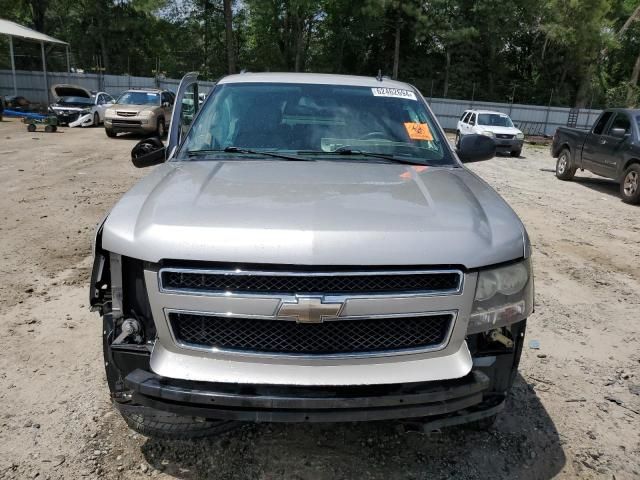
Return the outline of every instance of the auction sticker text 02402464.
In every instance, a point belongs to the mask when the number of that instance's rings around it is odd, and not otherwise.
[[[412,100],[417,101],[415,93],[409,90],[395,88],[383,87],[373,87],[372,92],[374,96],[399,98],[408,99]]]

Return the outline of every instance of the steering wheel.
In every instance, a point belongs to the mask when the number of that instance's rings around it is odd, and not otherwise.
[[[388,138],[385,132],[378,131],[374,131],[366,134],[359,138],[362,140],[379,138],[384,139],[388,139]]]

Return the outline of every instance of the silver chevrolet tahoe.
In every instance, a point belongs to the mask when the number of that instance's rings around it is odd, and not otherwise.
[[[495,154],[494,140],[482,135],[465,135],[454,152],[421,93],[411,85],[382,78],[311,74],[246,73],[221,78],[200,107],[187,99],[198,98],[197,74],[184,76],[178,91],[166,147],[157,137],[141,141],[131,153],[135,166],[160,165],[122,197],[97,229],[90,297],[92,307],[102,315],[106,374],[112,399],[130,426],[147,435],[176,438],[210,435],[241,422],[325,422],[412,419],[429,429],[465,423],[487,428],[503,406],[517,371],[528,316],[532,313],[534,289],[529,240],[521,220],[495,191],[461,164],[461,159],[489,159]]]

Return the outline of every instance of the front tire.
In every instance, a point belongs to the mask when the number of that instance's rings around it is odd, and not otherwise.
[[[568,181],[573,179],[576,169],[572,162],[570,152],[568,149],[564,148],[560,153],[557,160],[555,173],[557,178],[564,181]]]
[[[623,202],[631,204],[636,204],[640,203],[640,164],[633,164],[625,170],[620,186],[620,192]]]
[[[105,132],[108,137],[111,138],[115,138],[117,135],[117,133],[111,129],[107,128],[105,128]]]
[[[94,112],[93,119],[93,125],[94,127],[98,127],[100,123],[100,121],[99,116],[97,112]]]
[[[166,132],[165,129],[165,123],[163,118],[159,118],[157,124],[156,133],[159,138],[163,138]]]
[[[239,422],[227,420],[217,420],[201,419],[173,414],[144,407],[141,411],[134,411],[123,405],[117,408],[129,427],[139,433],[146,436],[160,439],[175,440],[184,440],[214,436],[224,433],[240,426]],[[135,407],[136,410],[141,407]]]
[[[517,158],[521,156],[521,154],[522,150],[520,148],[519,150],[511,151],[510,153],[511,157],[513,157]]]
[[[459,149],[460,147],[460,142],[461,136],[459,131],[457,131],[456,134],[455,141],[455,145],[456,149]]]

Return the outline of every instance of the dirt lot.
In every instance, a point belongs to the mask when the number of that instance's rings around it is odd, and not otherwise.
[[[502,157],[468,166],[495,187],[523,218],[533,242],[537,293],[537,311],[530,320],[519,376],[509,405],[494,429],[486,434],[457,429],[427,435],[404,432],[397,423],[338,425],[251,425],[214,439],[192,443],[149,440],[130,431],[110,406],[101,358],[99,317],[87,310],[87,283],[93,227],[118,199],[144,172],[131,167],[128,153],[136,138],[107,139],[102,129],[65,129],[57,134],[30,133],[17,121],[0,122],[0,277],[0,478],[231,478],[294,479],[373,478],[640,478],[640,208],[620,203],[614,183],[583,173],[575,182],[563,183],[553,177],[554,162],[546,149],[527,146],[521,159]],[[531,339],[539,340],[539,350],[527,346]]]

